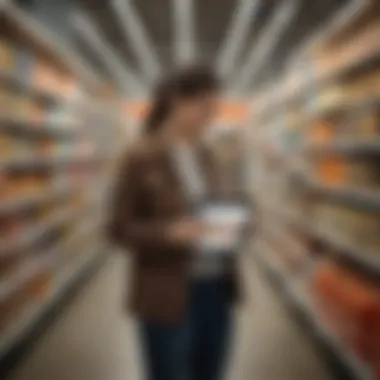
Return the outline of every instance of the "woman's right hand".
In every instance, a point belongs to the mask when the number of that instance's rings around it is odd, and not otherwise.
[[[168,232],[169,239],[174,242],[185,243],[191,242],[201,237],[205,233],[205,228],[204,224],[198,221],[190,219],[185,219],[173,222],[169,227]]]

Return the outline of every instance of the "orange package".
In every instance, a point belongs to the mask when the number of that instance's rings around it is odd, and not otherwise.
[[[309,136],[309,140],[311,144],[317,144],[326,143],[332,140],[335,134],[335,130],[334,125],[325,120],[322,120],[318,121],[312,126],[311,131]]]
[[[363,279],[354,273],[334,263],[330,262],[322,265],[318,268],[313,282],[315,295],[319,306],[323,311],[327,318],[327,322],[341,337],[347,344],[353,348],[360,358],[369,362],[374,362],[376,356],[380,350],[380,295],[379,288]]]
[[[342,158],[336,157],[329,157],[319,160],[315,164],[315,170],[317,179],[321,181],[323,184],[330,185],[342,185],[345,181],[347,170],[347,166]]]

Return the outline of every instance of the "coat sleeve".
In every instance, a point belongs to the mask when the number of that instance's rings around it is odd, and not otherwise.
[[[147,254],[153,254],[158,251],[166,250],[170,252],[173,249],[186,248],[183,244],[175,243],[171,241],[168,235],[168,221],[162,220],[151,220],[141,213],[141,208],[144,207],[144,192],[142,184],[142,179],[145,167],[144,159],[133,153],[122,162],[121,169],[118,176],[113,198],[111,201],[111,212],[108,231],[112,241],[124,248],[130,248],[135,255],[144,252]]]

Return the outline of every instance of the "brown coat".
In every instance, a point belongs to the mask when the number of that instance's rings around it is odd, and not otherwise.
[[[110,228],[112,239],[131,253],[133,258],[131,308],[140,317],[156,321],[171,322],[179,321],[185,314],[188,288],[187,284],[189,265],[191,258],[191,251],[188,245],[175,244],[167,239],[167,227],[170,222],[189,214],[185,195],[173,166],[169,149],[157,141],[147,141],[131,151],[123,164],[118,180]],[[205,173],[209,181],[209,187],[213,192],[217,192],[218,184],[210,155],[203,151],[201,155]],[[231,260],[226,264],[227,290],[233,300],[237,294],[236,273],[236,263]]]

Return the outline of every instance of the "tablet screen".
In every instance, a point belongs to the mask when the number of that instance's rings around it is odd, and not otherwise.
[[[243,229],[247,224],[252,222],[252,210],[241,202],[213,202],[205,202],[199,209],[198,216],[205,226],[205,233],[200,240],[199,244],[203,251],[215,254],[221,253],[226,251],[237,250],[243,238]]]

